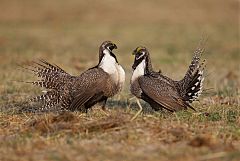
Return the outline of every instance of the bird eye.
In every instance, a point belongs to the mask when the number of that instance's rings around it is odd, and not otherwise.
[[[110,44],[110,46],[109,44],[106,48],[111,51],[114,49],[114,46]]]
[[[110,47],[109,45],[109,49],[112,50],[115,48],[111,45]]]

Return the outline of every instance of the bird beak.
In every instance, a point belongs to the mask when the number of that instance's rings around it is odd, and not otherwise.
[[[136,51],[135,49],[132,53],[132,55],[136,55]]]

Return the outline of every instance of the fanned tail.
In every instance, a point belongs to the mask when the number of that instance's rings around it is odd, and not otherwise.
[[[50,111],[58,105],[65,107],[67,106],[62,99],[63,98],[68,98],[63,94],[65,94],[64,90],[67,83],[71,82],[73,76],[72,76],[63,70],[63,69],[56,65],[53,65],[42,59],[40,59],[39,62],[34,62],[34,64],[27,67],[22,67],[25,69],[31,72],[39,78],[41,78],[37,81],[29,81],[24,83],[30,83],[37,86],[42,87],[46,89],[46,91],[43,95],[37,96],[29,100],[32,102],[41,102],[42,104],[43,105],[39,108],[35,110],[38,111]]]
[[[203,75],[205,67],[205,60],[204,60],[201,62],[200,62],[202,54],[204,53],[205,49],[203,46],[204,45],[200,42],[199,46],[197,48],[194,52],[194,55],[188,70],[187,71],[183,79],[177,82],[180,89],[180,93],[184,99],[186,101],[190,102],[190,103],[198,99],[198,98],[201,94],[203,90],[203,87],[204,75]]]
[[[58,66],[57,65],[53,65],[49,63],[44,60],[40,59],[40,63],[36,62],[33,63],[35,64],[31,66],[28,68],[24,68],[33,72],[37,77],[41,78],[41,79],[37,81],[29,82],[27,83],[31,83],[34,85],[42,87],[49,89],[53,89],[58,90],[65,82],[65,80],[72,76],[66,72]]]
[[[201,94],[202,94],[203,88],[204,75],[203,74],[205,66],[205,59],[202,63],[193,74],[192,78],[191,79],[186,87],[185,95],[184,100],[189,101],[190,103],[198,99]]]

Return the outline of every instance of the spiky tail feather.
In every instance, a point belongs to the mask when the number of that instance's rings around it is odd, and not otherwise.
[[[203,44],[200,43],[200,44],[197,48],[194,53],[194,55],[188,70],[185,75],[183,79],[177,82],[177,83],[179,87],[181,96],[185,99],[183,100],[190,102],[190,103],[198,99],[198,98],[201,94],[203,90],[203,85],[204,77],[203,73],[205,68],[205,60],[202,61],[202,63],[200,62],[201,56],[205,49],[204,50]]]
[[[35,75],[41,79],[37,81],[27,82],[25,83],[30,83],[37,86],[47,89],[46,93],[42,95],[34,97],[35,98],[30,99],[31,102],[41,102],[42,106],[34,110],[37,111],[41,112],[44,111],[50,111],[59,105],[61,106],[60,111],[61,111],[67,106],[66,103],[69,100],[63,100],[63,98],[68,98],[65,96],[63,96],[64,87],[67,82],[71,81],[73,77],[58,66],[57,65],[53,65],[49,63],[44,60],[39,60],[39,62],[34,62],[34,65],[28,67],[24,67],[24,69],[26,69],[31,72]]]
[[[44,60],[40,60],[40,63],[36,62],[34,62],[34,65],[27,67],[29,68],[24,68],[31,71],[32,71],[34,75],[35,75],[40,78],[40,80],[31,82],[27,82],[27,83],[31,83],[34,85],[48,89],[52,89],[59,90],[59,89],[65,82],[67,80],[72,76],[66,72],[62,69],[56,65],[53,65],[49,63]]]
[[[192,79],[191,80],[188,84],[188,86],[187,86],[185,95],[184,100],[189,101],[190,103],[198,99],[201,94],[203,90],[203,86],[204,76],[203,74],[205,66],[204,63],[206,61],[203,61],[202,65],[199,67],[193,75]]]

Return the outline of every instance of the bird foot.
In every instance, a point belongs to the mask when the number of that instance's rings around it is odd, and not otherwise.
[[[101,112],[108,117],[109,115],[110,117],[110,115],[106,108],[101,108]]]
[[[136,99],[136,101],[140,109],[139,110],[131,119],[131,121],[135,120],[138,116],[138,115],[142,113],[143,109],[140,103],[139,99]]]

